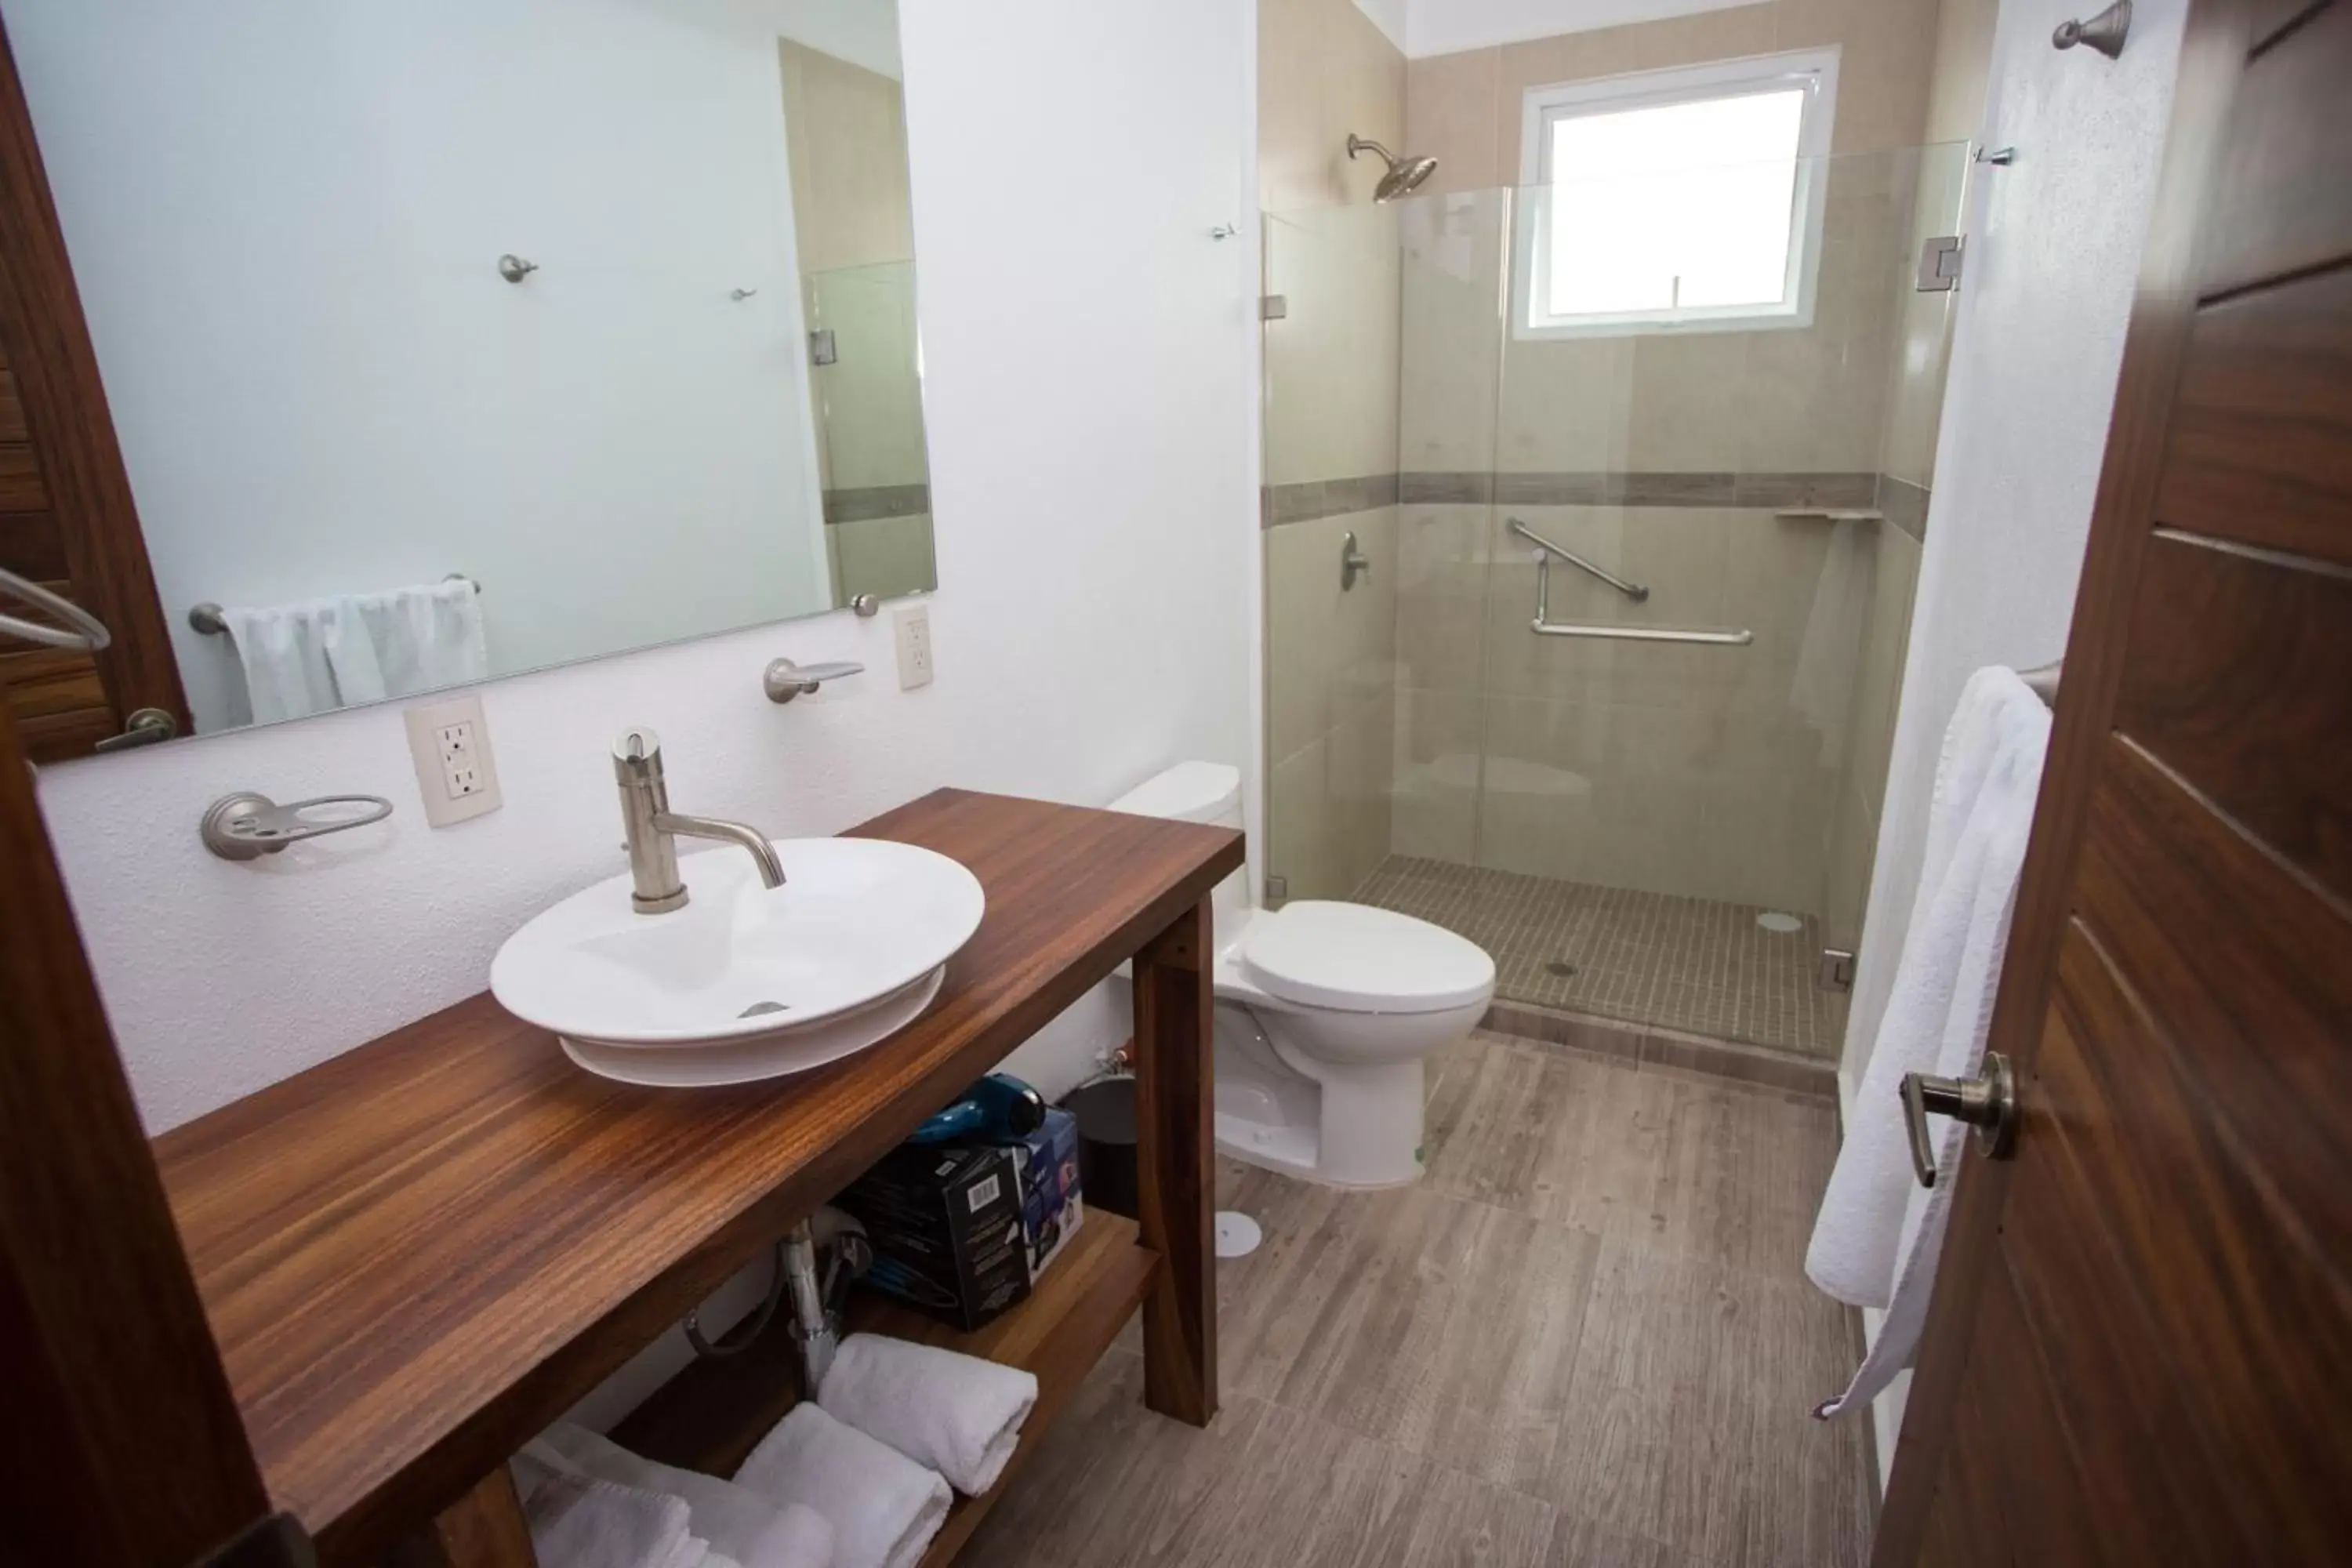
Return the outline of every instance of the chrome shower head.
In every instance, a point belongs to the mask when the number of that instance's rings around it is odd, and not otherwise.
[[[1425,182],[1437,169],[1437,160],[1433,157],[1399,157],[1376,142],[1351,134],[1348,142],[1348,153],[1351,160],[1366,150],[1377,153],[1388,165],[1375,190],[1375,203],[1387,203],[1410,193]]]

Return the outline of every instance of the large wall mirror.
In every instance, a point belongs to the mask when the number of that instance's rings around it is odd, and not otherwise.
[[[281,0],[0,0],[130,489],[172,665],[197,732],[299,717],[936,586],[915,301],[916,261],[894,0],[428,0],[314,5]],[[101,525],[42,504],[0,514],[0,566],[74,588],[67,541],[40,534]],[[36,706],[24,666],[11,706]]]

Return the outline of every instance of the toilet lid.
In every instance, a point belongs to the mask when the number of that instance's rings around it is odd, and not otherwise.
[[[1491,995],[1496,972],[1491,957],[1477,945],[1436,925],[1391,911],[1352,903],[1303,900],[1253,921],[1240,954],[1248,975],[1273,996],[1305,1005],[1365,1013],[1418,1013],[1482,1003]]]

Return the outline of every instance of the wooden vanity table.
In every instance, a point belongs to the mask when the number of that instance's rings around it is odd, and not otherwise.
[[[967,865],[987,891],[987,914],[928,1014],[895,1037],[824,1070],[744,1088],[658,1091],[609,1082],[574,1068],[546,1032],[516,1021],[485,993],[164,1135],[153,1149],[222,1362],[270,1500],[309,1530],[327,1564],[530,1563],[505,1459],[1118,964],[1133,957],[1140,1134],[1140,1225],[1097,1210],[1030,1299],[974,1335],[867,1301],[850,1324],[945,1343],[1035,1371],[1041,1396],[1021,1442],[1024,1456],[1140,1302],[1150,1408],[1201,1426],[1217,1404],[1210,1102],[1210,889],[1242,863],[1242,837],[1228,830],[944,789],[852,830],[930,847]],[[615,1436],[659,1458],[726,1474],[799,1396],[794,1351],[779,1325],[743,1356],[691,1366],[626,1421]],[[959,1501],[929,1561],[951,1559],[996,1495]]]

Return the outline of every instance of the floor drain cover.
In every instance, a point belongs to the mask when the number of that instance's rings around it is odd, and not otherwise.
[[[1544,966],[1546,972],[1551,975],[1562,978],[1573,977],[1578,972],[1577,967],[1574,963],[1565,960],[1555,960],[1547,963]]]
[[[1252,1217],[1235,1211],[1218,1211],[1215,1216],[1215,1253],[1221,1258],[1240,1258],[1255,1251],[1264,1238],[1262,1229]]]
[[[1756,923],[1766,931],[1781,933],[1795,932],[1802,929],[1802,921],[1795,915],[1779,911],[1767,911],[1757,915]]]

